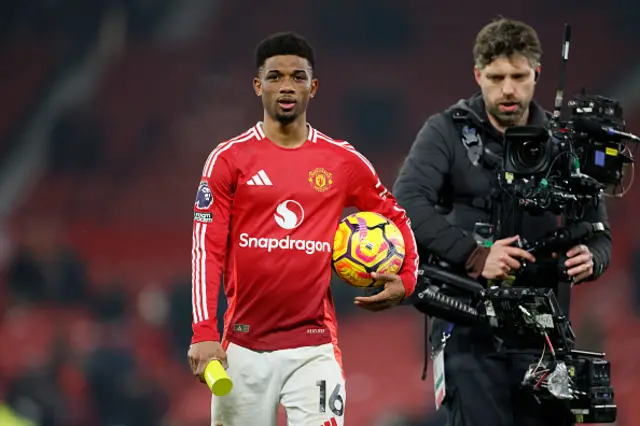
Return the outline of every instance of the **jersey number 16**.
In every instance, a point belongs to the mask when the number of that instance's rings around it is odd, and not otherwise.
[[[328,405],[333,414],[337,416],[342,416],[344,412],[344,402],[342,397],[339,393],[341,389],[341,384],[337,383],[329,398]],[[326,380],[319,380],[316,384],[319,388],[319,411],[323,413],[326,412],[327,405],[326,396]]]

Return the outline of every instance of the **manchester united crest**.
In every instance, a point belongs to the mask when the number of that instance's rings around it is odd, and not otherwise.
[[[319,192],[324,192],[331,188],[332,182],[332,174],[323,168],[317,168],[309,172],[309,176],[308,180],[312,187]]]

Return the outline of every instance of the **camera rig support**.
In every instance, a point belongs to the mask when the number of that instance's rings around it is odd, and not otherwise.
[[[442,317],[456,324],[467,325],[482,323],[489,323],[497,336],[504,339],[515,339],[533,341],[539,340],[543,349],[539,361],[531,365],[523,378],[521,386],[542,399],[557,398],[566,402],[577,423],[615,423],[617,411],[611,380],[610,364],[605,358],[605,354],[578,350],[573,348],[575,338],[569,320],[561,312],[552,289],[519,287],[505,288],[494,287],[480,290],[474,295],[478,305],[468,305],[435,289],[435,282],[446,283],[451,287],[461,289],[474,282],[447,272],[431,266],[424,266],[421,272],[430,283],[418,293],[417,297],[431,305]]]
[[[559,305],[554,289],[539,287],[483,287],[478,282],[447,269],[446,264],[432,256],[429,264],[420,265],[420,278],[416,291],[412,297],[414,305],[424,314],[445,320],[460,326],[470,326],[476,324],[489,324],[497,337],[506,340],[526,343],[528,347],[541,347],[540,361],[531,365],[520,384],[541,399],[557,398],[566,402],[577,423],[612,423],[616,420],[617,409],[610,380],[610,363],[604,359],[606,354],[575,350],[575,337],[569,320],[563,312],[568,312]],[[600,223],[579,223],[564,229],[555,231],[538,241],[520,246],[533,253],[543,250],[563,250],[575,244],[589,239],[603,231],[605,227]],[[569,277],[565,280],[560,282],[570,285]],[[521,269],[526,270],[530,267],[524,264]]]

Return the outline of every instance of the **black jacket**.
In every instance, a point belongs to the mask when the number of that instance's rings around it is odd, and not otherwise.
[[[483,269],[489,249],[478,246],[473,236],[474,225],[478,222],[489,222],[491,211],[477,201],[489,199],[497,184],[495,180],[496,173],[485,166],[472,164],[452,116],[462,113],[478,131],[485,147],[501,160],[503,135],[496,130],[488,120],[481,95],[477,94],[467,100],[460,101],[443,112],[429,117],[420,131],[402,167],[392,192],[410,217],[421,257],[432,252],[477,279]],[[594,279],[601,275],[609,265],[611,254],[611,237],[604,202],[598,208],[587,211],[583,220],[590,222],[602,222],[606,228],[605,235],[593,240],[588,244],[594,256]],[[558,226],[558,218],[552,213],[536,216],[518,212],[520,219],[511,223],[510,235],[497,236],[502,238],[517,234],[532,242]],[[531,103],[529,125],[544,125],[550,116],[536,102]],[[441,209],[439,203],[443,199],[451,200],[450,209]],[[568,306],[570,300],[559,300],[561,305]]]

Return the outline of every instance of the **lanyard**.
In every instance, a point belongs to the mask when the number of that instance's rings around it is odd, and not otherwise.
[[[445,345],[450,336],[452,331],[453,331],[454,325],[453,323],[448,323],[448,325],[445,331],[443,332],[442,341],[443,346]]]

